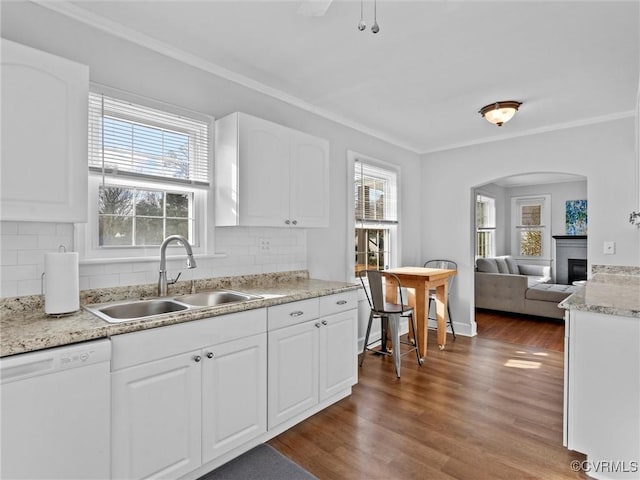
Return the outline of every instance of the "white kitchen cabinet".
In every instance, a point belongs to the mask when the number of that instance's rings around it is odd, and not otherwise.
[[[356,350],[357,334],[357,305],[355,291],[268,308],[269,331],[268,336],[269,373],[268,396],[268,428],[271,429],[308,411],[318,404],[347,389],[357,382],[357,354]]]
[[[570,449],[586,454],[591,466],[597,465],[601,462],[618,462],[618,470],[605,469],[601,471],[592,470],[589,474],[595,478],[638,478],[637,466],[640,458],[640,319],[571,309],[568,315],[568,322],[565,329],[565,444]],[[634,470],[631,462],[637,462]]]
[[[197,468],[201,463],[201,373],[200,364],[194,360],[200,356],[200,351],[193,351],[122,370],[112,374],[112,413],[113,417],[112,466],[113,479],[172,478],[176,478]]]
[[[266,432],[266,310],[258,309],[113,337],[112,388],[112,452],[112,472],[114,478],[140,479],[145,478],[177,478]]]
[[[329,143],[324,139],[312,136],[281,125],[242,113],[234,113],[216,121],[216,160],[215,164],[216,200],[216,226],[328,227],[329,222]]]
[[[1,85],[2,145],[1,212],[3,220],[65,222],[86,222],[88,203],[87,195],[88,181],[87,173],[88,103],[89,67],[2,38],[1,43]]]
[[[204,349],[203,366],[203,411],[202,425],[203,433],[203,464],[239,446],[266,431],[267,422],[265,405],[267,392],[267,381],[265,364],[267,352],[266,335],[262,334],[210,347]]]

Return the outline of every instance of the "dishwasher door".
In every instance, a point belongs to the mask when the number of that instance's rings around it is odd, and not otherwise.
[[[0,405],[1,411],[0,424],[1,436],[0,479],[108,479],[110,475],[110,362],[111,348],[109,340],[100,340],[1,358],[0,363]]]

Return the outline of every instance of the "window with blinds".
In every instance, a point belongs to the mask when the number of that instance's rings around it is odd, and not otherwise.
[[[88,161],[91,197],[92,229],[93,238],[90,243],[103,250],[159,246],[168,235],[177,234],[185,236],[194,247],[203,243],[203,228],[198,229],[195,218],[206,218],[206,198],[210,174],[210,126],[213,120],[203,115],[199,118],[193,118],[172,111],[161,110],[165,106],[150,100],[144,105],[100,93],[91,92],[89,98],[89,156]]]
[[[355,255],[355,271],[356,277],[361,270],[372,269],[382,270],[390,267],[395,229],[398,223],[397,200],[397,176],[395,172],[356,159],[354,167]]]
[[[495,199],[487,196],[478,194],[476,197],[476,258],[492,257],[495,256],[495,243],[496,221],[496,210]]]
[[[163,182],[188,184],[206,187],[209,183],[209,122],[194,119],[91,92],[89,98],[89,169],[104,175],[151,179]]]

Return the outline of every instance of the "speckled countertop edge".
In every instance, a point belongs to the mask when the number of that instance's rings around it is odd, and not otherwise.
[[[594,265],[592,268],[593,276],[585,286],[559,304],[561,308],[593,312],[605,314],[640,318],[640,267],[628,266],[608,266]]]
[[[145,319],[119,323],[109,323],[82,309],[77,312],[56,318],[46,315],[36,299],[25,300],[21,302],[16,299],[8,299],[3,302],[0,323],[0,357],[33,351],[116,335],[181,323],[253,309],[262,308],[304,299],[319,297],[359,289],[359,285],[342,282],[336,282],[304,278],[304,275],[282,275],[268,274],[264,276],[238,277],[200,281],[195,291],[205,291],[219,288],[238,289],[264,298],[244,302],[169,313]],[[116,289],[105,289],[101,295],[94,292],[85,296],[82,305],[149,297],[140,293],[148,290],[148,286],[125,288],[129,293],[123,294],[121,286]],[[190,281],[185,288],[172,289],[170,297],[190,292]],[[85,298],[90,298],[96,302],[87,302]]]

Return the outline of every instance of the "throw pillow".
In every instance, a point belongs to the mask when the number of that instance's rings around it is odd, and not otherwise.
[[[504,256],[510,274],[518,274],[520,273],[518,265],[514,258],[511,256]]]
[[[499,273],[496,263],[494,258],[479,258],[476,263],[478,272],[487,273]]]
[[[509,271],[506,260],[502,257],[497,257],[495,259],[498,270],[498,272],[503,274],[507,274],[510,272]]]

